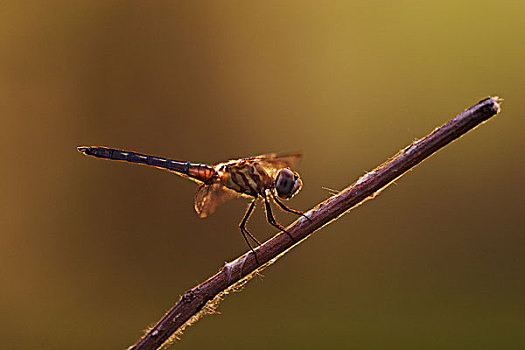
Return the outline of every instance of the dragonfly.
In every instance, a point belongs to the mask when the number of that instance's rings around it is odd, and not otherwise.
[[[294,241],[290,233],[275,219],[270,202],[276,203],[282,210],[308,218],[302,212],[288,207],[281,201],[290,199],[299,192],[302,187],[302,181],[298,173],[292,170],[299,162],[302,156],[300,153],[278,154],[274,153],[233,160],[212,166],[205,164],[182,161],[100,146],[83,146],[76,148],[83,154],[99,158],[142,164],[166,170],[194,181],[198,183],[194,198],[194,207],[199,217],[204,218],[214,213],[218,205],[228,200],[238,197],[244,197],[252,199],[239,225],[240,230],[243,237],[258,262],[257,255],[248,237],[258,245],[262,244],[245,228],[248,220],[255,208],[257,202],[260,198],[264,203],[268,223],[287,234]]]

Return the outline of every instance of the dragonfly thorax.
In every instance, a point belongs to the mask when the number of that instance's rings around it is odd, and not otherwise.
[[[256,197],[260,195],[264,196],[265,190],[272,188],[273,179],[264,168],[258,162],[252,161],[241,160],[227,163],[218,166],[218,172],[220,180],[226,187],[244,195]]]
[[[302,186],[302,182],[299,176],[296,172],[292,172],[290,169],[284,168],[279,170],[276,177],[275,184],[275,189],[279,197],[283,199],[290,199],[300,190]]]

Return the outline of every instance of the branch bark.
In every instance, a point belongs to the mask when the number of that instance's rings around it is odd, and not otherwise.
[[[286,229],[295,239],[295,243],[283,232],[275,236],[256,249],[258,259],[262,266],[257,266],[253,253],[249,252],[227,264],[215,275],[185,293],[154,327],[149,330],[130,350],[158,349],[171,337],[181,333],[184,328],[194,322],[204,313],[213,309],[226,293],[241,286],[255,274],[274,262],[296,244],[318,229],[374,196],[406,172],[440,149],[498,113],[501,100],[497,97],[489,97],[482,100],[421,139],[414,142],[388,161],[362,177],[351,186],[321,203],[306,213],[307,218],[301,217]]]

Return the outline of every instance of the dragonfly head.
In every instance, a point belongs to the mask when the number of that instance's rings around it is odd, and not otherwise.
[[[290,199],[300,190],[302,186],[302,182],[299,176],[296,172],[292,172],[290,169],[284,168],[278,171],[275,182],[275,188],[278,196],[283,199]]]

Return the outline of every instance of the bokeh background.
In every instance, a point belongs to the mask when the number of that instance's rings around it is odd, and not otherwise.
[[[0,6],[0,101],[2,174],[0,204],[0,336],[2,349],[122,349],[134,343],[183,293],[247,250],[237,226],[248,202],[231,200],[205,221],[198,218],[192,207],[194,183],[155,169],[83,157],[75,150],[77,145],[106,145],[179,159],[212,163],[267,152],[303,151],[304,157],[300,170],[306,186],[289,205],[304,211],[331,195],[324,187],[342,189],[410,143],[487,95],[503,96],[503,113],[433,156],[377,197],[314,235],[246,286],[243,292],[228,296],[218,309],[220,315],[207,316],[190,328],[175,346],[181,349],[347,349],[521,349],[525,347],[524,117],[525,67],[525,1],[367,1],[323,2],[164,1],[135,3],[119,1],[1,1]],[[263,240],[274,234],[259,208],[248,226]],[[290,223],[295,217],[279,212],[281,222]]]

